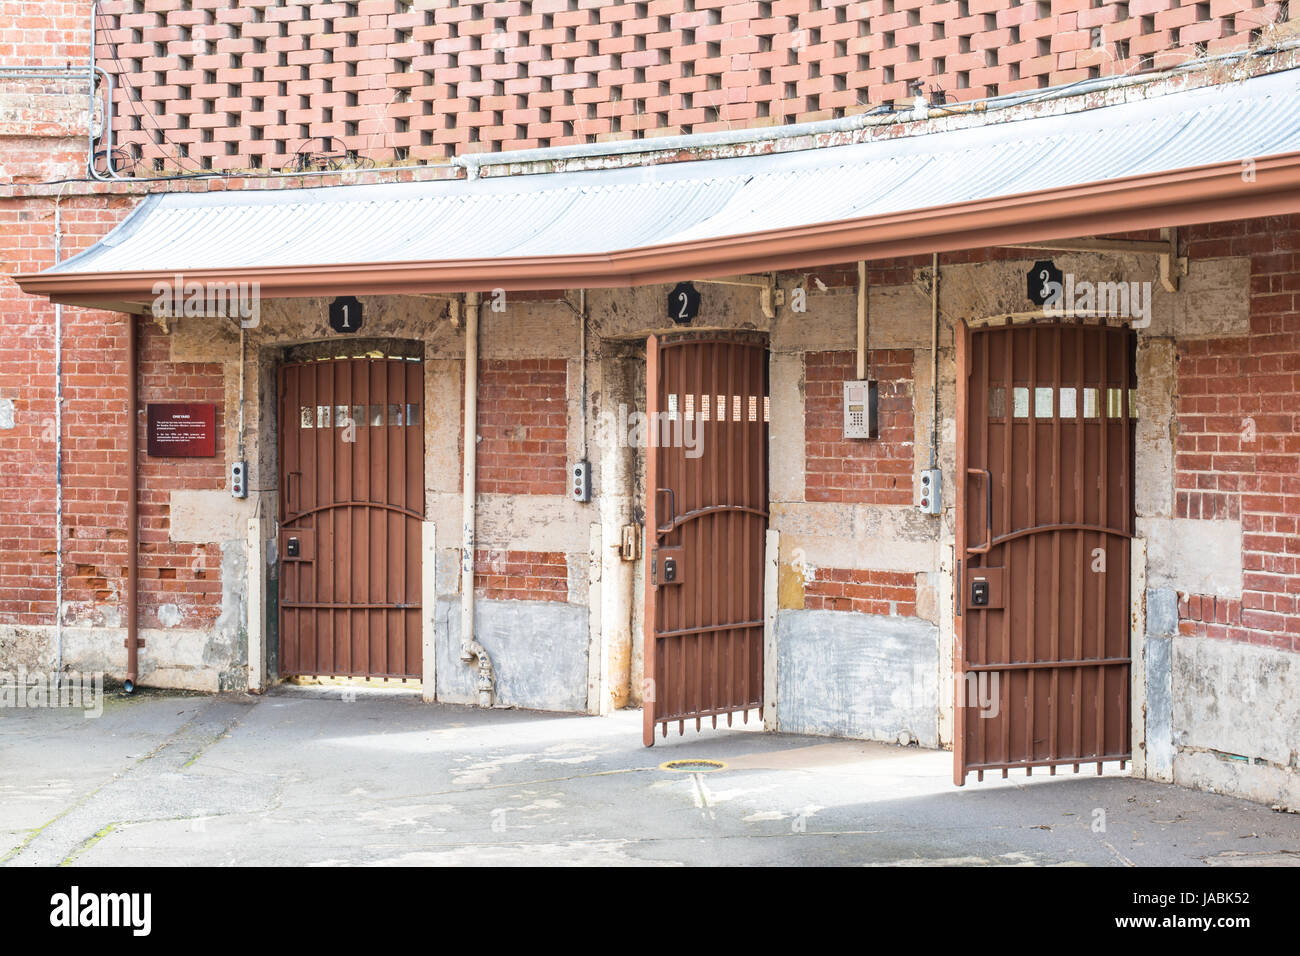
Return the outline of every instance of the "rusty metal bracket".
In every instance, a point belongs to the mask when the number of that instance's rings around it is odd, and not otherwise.
[[[785,304],[785,292],[778,287],[777,274],[774,272],[763,275],[743,275],[725,278],[694,278],[690,280],[697,283],[758,288],[760,292],[760,304],[764,317],[770,320],[775,318],[776,309]]]
[[[1178,257],[1178,232],[1176,227],[1161,228],[1161,240],[1166,246],[1166,250],[1159,255],[1160,278],[1162,286],[1166,292],[1176,292],[1179,288],[1179,277],[1188,275],[1188,257]]]
[[[1161,236],[1160,240],[1136,240],[1093,238],[1064,239],[1003,244],[1002,248],[1027,249],[1068,252],[1117,252],[1138,255],[1156,255],[1159,261],[1159,278],[1163,289],[1167,292],[1177,292],[1179,288],[1179,278],[1189,274],[1189,259],[1185,256],[1178,256],[1178,233],[1176,227],[1167,227],[1160,230]]]

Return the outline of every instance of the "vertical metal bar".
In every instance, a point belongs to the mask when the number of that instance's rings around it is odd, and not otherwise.
[[[701,436],[702,446],[709,475],[709,503],[716,504],[724,501],[719,489],[720,463],[719,457],[720,437],[719,411],[716,406],[719,377],[720,347],[715,341],[706,346],[709,359],[710,373],[707,378],[707,386],[710,397],[710,413],[707,432]],[[710,537],[710,554],[715,557],[710,563],[711,623],[726,624],[720,598],[725,578],[722,566],[724,562],[720,548],[726,542],[725,535],[720,538],[726,516],[716,515],[709,519]],[[709,697],[712,710],[712,727],[717,728],[717,709],[721,705],[719,676],[721,635],[715,630],[710,636],[710,647],[712,660]]]
[[[359,597],[359,603],[366,605],[360,612],[360,622],[356,625],[358,633],[354,634],[354,669],[360,677],[371,674],[371,634],[373,615],[369,606],[373,601],[374,586],[371,556],[371,528],[374,510],[367,506],[360,510],[355,550],[357,567],[354,574],[357,584],[355,592]],[[360,500],[370,503],[374,501],[374,432],[370,412],[373,393],[371,386],[371,360],[365,359],[358,362],[358,377],[360,384],[357,396],[362,405],[363,422],[358,428],[358,450],[362,458]]]
[[[389,605],[393,598],[393,587],[389,578],[389,541],[391,537],[391,526],[390,512],[385,509],[378,512],[379,545],[378,552],[380,576],[380,589],[382,605],[380,609],[380,675],[389,675]],[[377,393],[381,395],[380,416],[381,421],[380,430],[381,452],[376,461],[377,474],[376,478],[382,490],[380,501],[387,506],[394,502],[389,485],[389,447],[393,442],[389,433],[389,364],[386,359],[381,359],[372,365],[372,373],[377,373],[378,385]]]
[[[281,366],[279,371],[280,397],[279,461],[280,533],[277,538],[277,547],[294,518],[294,512],[290,511],[289,478],[297,469],[301,413],[299,402],[297,366]],[[297,623],[286,603],[296,599],[297,562],[281,562],[282,592],[279,603],[280,641],[277,670],[281,677],[285,675],[295,636]]]
[[[986,396],[991,384],[990,354],[994,343],[998,345],[1004,362],[1008,360],[1007,346],[1009,331],[1001,330],[995,332],[987,330],[981,334],[981,360],[979,373],[975,380],[976,393]],[[992,625],[990,613],[982,610],[978,614],[979,662],[986,664],[995,658],[990,652]],[[979,462],[993,475],[987,416],[981,430],[982,445],[979,451]],[[988,720],[981,715],[978,725],[980,733],[979,761],[982,765],[988,761]],[[1002,426],[1003,443],[1010,442],[1012,425],[1010,407],[1011,391],[1004,391],[1005,414]],[[991,511],[994,499],[990,486],[980,505],[981,509],[990,509],[990,513],[983,516],[987,527],[994,527]],[[1003,628],[1007,627],[1009,608],[1005,608],[1001,617]],[[959,472],[960,480],[964,482],[969,497],[969,484],[963,472]],[[989,558],[987,554],[979,557],[981,566],[988,566]],[[973,557],[966,555],[966,565],[970,565]],[[976,407],[981,407],[988,401],[985,397]],[[1008,549],[1004,544],[1001,549],[1004,557]],[[998,694],[1002,693],[1001,682],[999,678]],[[1008,373],[1004,367],[1004,382]],[[968,659],[972,652],[967,648]],[[1004,713],[1000,705],[999,713]],[[964,592],[961,599],[966,600]],[[1000,478],[1005,481],[1005,474]]]
[[[968,484],[966,480],[969,403],[970,375],[969,361],[970,331],[964,320],[957,320],[955,331],[956,361],[955,398],[956,402],[956,473],[960,486],[955,488],[955,550],[959,567],[964,567],[969,559],[966,553],[966,524],[969,513]],[[954,647],[954,691],[953,782],[960,787],[965,781],[967,760],[965,683],[968,631],[967,617],[961,610],[965,602],[965,584],[961,573],[957,573],[955,586]],[[987,415],[985,415],[985,434],[987,434]]]
[[[1085,510],[1084,482],[1090,473],[1086,459],[1086,437],[1087,419],[1084,413],[1087,382],[1085,355],[1090,339],[1084,326],[1077,321],[1074,327],[1076,344],[1076,372],[1079,391],[1078,425],[1076,429],[1075,502],[1075,521],[1080,524],[1088,523]],[[1084,558],[1086,533],[1082,531],[1074,531],[1076,547],[1073,660],[1082,660],[1083,603],[1086,579]],[[1081,751],[1083,710],[1083,670],[1076,666],[1071,671],[1073,711],[1072,730],[1072,755],[1077,757]],[[1079,763],[1073,764],[1074,773],[1079,771]]]
[[[1060,397],[1063,393],[1061,349],[1062,326],[1052,326],[1052,381],[1055,394],[1052,429],[1052,524],[1059,526],[1062,522],[1062,497],[1064,490],[1061,472],[1061,417],[1063,413]],[[1060,531],[1053,531],[1051,569],[1052,576],[1051,599],[1051,656],[1054,661],[1060,661],[1060,617],[1061,613],[1060,592],[1061,562]],[[1049,715],[1050,737],[1048,756],[1051,761],[1049,774],[1056,775],[1055,761],[1059,754],[1059,668],[1053,668],[1050,673]],[[1076,393],[1076,409],[1080,396]]]
[[[692,699],[691,672],[691,637],[684,635],[676,638],[679,680],[676,690],[679,735],[684,734],[685,720],[679,718],[690,712]],[[685,393],[688,386],[691,349],[680,341],[674,345],[673,353],[671,394],[676,395],[677,407],[675,423],[680,428],[685,412]],[[682,511],[689,511],[692,491],[686,459],[680,446],[673,439],[668,447],[674,466],[674,486],[680,498]],[[688,601],[684,582],[681,587],[673,588],[678,628],[693,626],[693,609]],[[683,553],[689,553],[692,527],[688,524],[678,527],[676,543],[683,548]]]
[[[765,615],[765,596],[763,586],[766,577],[764,561],[767,530],[769,526],[770,504],[769,466],[770,458],[769,416],[768,411],[770,403],[770,352],[766,346],[759,351],[759,360],[761,364],[761,390],[757,405],[757,413],[760,444],[757,467],[759,475],[759,492],[756,504],[764,513],[759,525],[754,560],[755,585],[757,594],[755,601],[756,613],[753,620],[762,620]],[[756,628],[752,638],[757,660],[754,670],[755,691],[753,698],[757,703],[759,716],[764,712],[764,689],[765,649],[762,628]]]
[[[396,465],[390,475],[394,505],[404,509],[406,505],[407,467],[405,362],[391,359],[388,363],[390,403],[396,396],[398,409],[395,439],[396,449]],[[399,512],[391,512],[390,524],[396,533],[390,548],[395,558],[396,578],[393,600],[402,605],[406,603],[407,580],[408,518]],[[407,653],[405,624],[407,615],[403,608],[394,613],[394,653],[390,663],[391,672],[405,674]]]
[[[1004,444],[1004,463],[1001,477],[1003,488],[1003,521],[999,531],[1003,534],[1009,533],[1013,528],[1011,485],[1014,464],[1013,455],[1017,424],[1014,405],[1015,368],[1014,363],[1016,330],[1008,318],[1004,334],[1006,340],[1004,376],[1009,415]],[[999,711],[1002,734],[1002,761],[1011,761],[1010,741],[1011,723],[1011,673],[1003,670],[1003,678],[1000,682],[999,692],[1002,699]],[[1009,606],[1004,611],[1001,660],[1008,663],[1011,659],[1011,638],[1013,607]],[[1012,566],[1014,544],[1009,542],[1003,547],[1004,561],[1004,577],[1015,581]],[[1003,779],[1008,775],[1005,766],[1002,771]]]
[[[757,474],[750,459],[749,395],[753,387],[750,381],[750,366],[753,362],[754,350],[741,345],[740,415],[740,442],[741,478],[739,502],[752,506],[750,487]],[[749,535],[751,522],[748,514],[737,512],[736,519],[741,528],[740,553],[734,567],[740,568],[740,612],[742,616],[736,620],[752,620],[750,602],[750,544]],[[741,634],[740,694],[728,704],[735,706],[749,703],[749,653],[750,633],[747,627]],[[744,711],[744,722],[749,724],[749,709],[747,705]]]
[[[347,362],[333,362],[331,366],[331,399],[333,410],[329,440],[333,460],[332,469],[333,501],[337,503],[347,500],[350,490],[348,453],[342,438],[344,432],[338,420],[338,408],[346,390]],[[345,525],[346,509],[335,507],[328,512],[334,546],[330,584],[330,601],[336,605],[342,600],[342,584],[346,579],[350,555],[350,543],[341,531]],[[334,607],[326,612],[329,623],[328,663],[325,669],[331,677],[341,672],[339,648],[339,625],[344,616]]]
[[[304,595],[305,600],[316,602],[320,593],[320,572],[325,550],[321,515],[315,509],[321,500],[320,479],[320,433],[321,427],[320,402],[319,363],[314,362],[304,366],[310,386],[309,391],[316,420],[314,429],[306,444],[310,450],[310,459],[304,468],[303,485],[311,488],[311,494],[304,502],[304,507],[314,509],[310,519],[315,541],[313,557],[307,576],[310,584]],[[310,618],[309,634],[301,635],[302,642],[300,667],[302,673],[314,673],[320,659],[317,652],[319,625],[319,609],[314,606],[304,615]],[[307,654],[310,647],[310,660]]]
[[[728,500],[736,500],[736,490],[739,478],[736,467],[735,414],[737,348],[734,342],[728,342],[727,355],[726,415],[725,419],[727,479],[726,483]],[[735,629],[727,629],[727,677],[725,698],[729,706],[736,698],[735,675],[736,658],[735,647]],[[736,519],[734,513],[729,513],[727,518],[728,562],[729,567],[735,567],[735,527]],[[735,587],[727,587],[728,621],[736,621],[737,605]],[[729,728],[733,723],[733,712],[728,709],[727,722]]]
[[[1099,396],[1100,426],[1100,478],[1098,523],[1103,527],[1108,526],[1109,512],[1109,460],[1110,412],[1107,391],[1109,380],[1108,355],[1113,334],[1109,327],[1103,326],[1099,332],[1102,344],[1100,377],[1102,384]],[[1097,676],[1096,695],[1096,748],[1099,756],[1104,752],[1105,666],[1094,667]],[[1106,633],[1106,609],[1107,569],[1096,582],[1098,597],[1098,642],[1097,653],[1099,657],[1105,657]],[[1099,536],[1099,543],[1106,556],[1107,536],[1103,531]],[[1097,774],[1102,773],[1102,761],[1097,761]]]
[[[1122,527],[1128,536],[1122,540],[1123,558],[1120,569],[1122,585],[1120,607],[1127,608],[1131,602],[1131,580],[1132,548],[1131,537],[1135,529],[1133,474],[1137,464],[1132,461],[1135,444],[1135,430],[1129,398],[1131,382],[1135,381],[1136,345],[1137,332],[1126,328],[1123,334],[1123,373],[1122,380],[1123,442],[1121,452],[1123,458],[1121,488],[1124,495],[1123,518]],[[1129,752],[1131,748],[1130,704],[1132,661],[1123,670],[1120,697],[1122,703],[1119,728],[1120,744],[1117,752]],[[1117,634],[1125,651],[1117,656],[1130,657],[1127,627],[1120,626]]]
[[[1029,328],[1029,448],[1027,465],[1029,498],[1027,524],[1030,528],[1039,524],[1038,505],[1038,486],[1039,482],[1037,440],[1038,430],[1038,409],[1037,405],[1039,349],[1039,326],[1035,324]],[[1037,593],[1037,534],[1030,534],[1027,539],[1028,553],[1027,603],[1026,660],[1036,660],[1038,614]],[[1026,687],[1024,759],[1032,763],[1035,714],[1036,673],[1028,668],[1024,673]],[[1026,776],[1032,775],[1032,767],[1026,763]]]
[[[363,504],[351,510],[353,535],[350,561],[351,566],[349,595],[355,606],[349,617],[350,663],[352,673],[359,677],[369,676],[369,609],[365,607],[370,601],[369,527],[371,509]],[[370,448],[371,432],[369,413],[369,360],[362,358],[351,362],[352,404],[361,406],[359,416],[355,424],[353,498],[359,502],[369,502],[372,491],[370,478],[371,460]]]
[[[406,638],[408,650],[406,673],[415,679],[423,676],[423,648],[420,622],[423,608],[422,591],[423,548],[420,523],[424,515],[424,483],[423,479],[424,457],[424,366],[422,361],[406,363],[408,409],[414,407],[419,409],[418,419],[413,423],[407,422],[407,445],[406,505],[420,518],[405,518],[408,529],[406,554],[408,566],[406,602],[409,608],[404,615],[407,626]]]
[[[692,523],[693,548],[688,552],[689,567],[688,576],[695,593],[694,619],[697,627],[706,627],[713,595],[705,591],[708,578],[700,564],[707,552],[704,546],[704,522],[710,522],[711,518],[703,518]],[[690,411],[690,425],[693,434],[698,435],[700,410],[699,397],[702,390],[706,346],[696,344],[691,349],[692,377],[688,380],[692,398],[689,402],[683,400],[684,405],[681,455],[685,461],[686,409]],[[695,696],[696,730],[701,728],[701,713],[714,704],[706,695],[703,649],[708,634],[702,631],[692,637],[695,663],[694,686]],[[688,461],[693,478],[691,499],[696,509],[712,503],[705,498],[704,472],[699,458]]]
[[[657,557],[658,536],[657,489],[659,485],[658,466],[659,457],[652,431],[655,426],[660,405],[659,381],[660,377],[660,357],[657,337],[651,334],[646,341],[646,407],[647,423],[646,472],[645,541],[643,553],[645,607],[644,611],[643,654],[643,745],[649,747],[654,744],[656,713],[658,708],[659,686],[657,663],[657,636],[658,624],[656,612],[657,598],[653,573]]]

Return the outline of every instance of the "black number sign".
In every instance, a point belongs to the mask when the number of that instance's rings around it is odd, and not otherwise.
[[[1063,272],[1049,260],[1036,261],[1027,274],[1027,295],[1030,301],[1039,306],[1046,304],[1050,297],[1055,301],[1059,298],[1064,282]]]
[[[340,296],[330,303],[328,315],[329,326],[336,332],[345,334],[358,332],[362,326],[362,305],[355,296]]]
[[[668,295],[668,315],[676,324],[688,324],[698,315],[701,302],[701,295],[690,282],[681,282]]]

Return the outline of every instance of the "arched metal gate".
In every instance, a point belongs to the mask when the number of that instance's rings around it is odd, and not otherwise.
[[[395,357],[357,357],[284,364],[280,370],[280,509],[279,674],[290,675],[415,678],[422,676],[421,609],[421,522],[423,515],[423,364],[416,359]]]
[[[766,338],[754,333],[694,333],[650,337],[647,346],[647,449],[646,568],[644,744],[653,745],[656,726],[666,735],[671,722],[683,733],[687,721],[711,720],[761,710],[763,683],[763,559],[768,516],[768,371]]]
[[[958,475],[955,783],[991,770],[1071,767],[1130,759],[1130,542],[1134,532],[1134,439],[1135,333],[1129,328],[1092,324],[1009,324],[958,330]]]

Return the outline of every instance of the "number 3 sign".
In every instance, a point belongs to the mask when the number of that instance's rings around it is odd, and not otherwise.
[[[689,324],[698,314],[701,302],[701,295],[690,282],[683,282],[675,286],[668,296],[668,315],[676,324]]]
[[[362,323],[362,307],[356,296],[341,296],[332,301],[329,307],[328,314],[329,325],[336,333],[354,333],[360,330]]]

